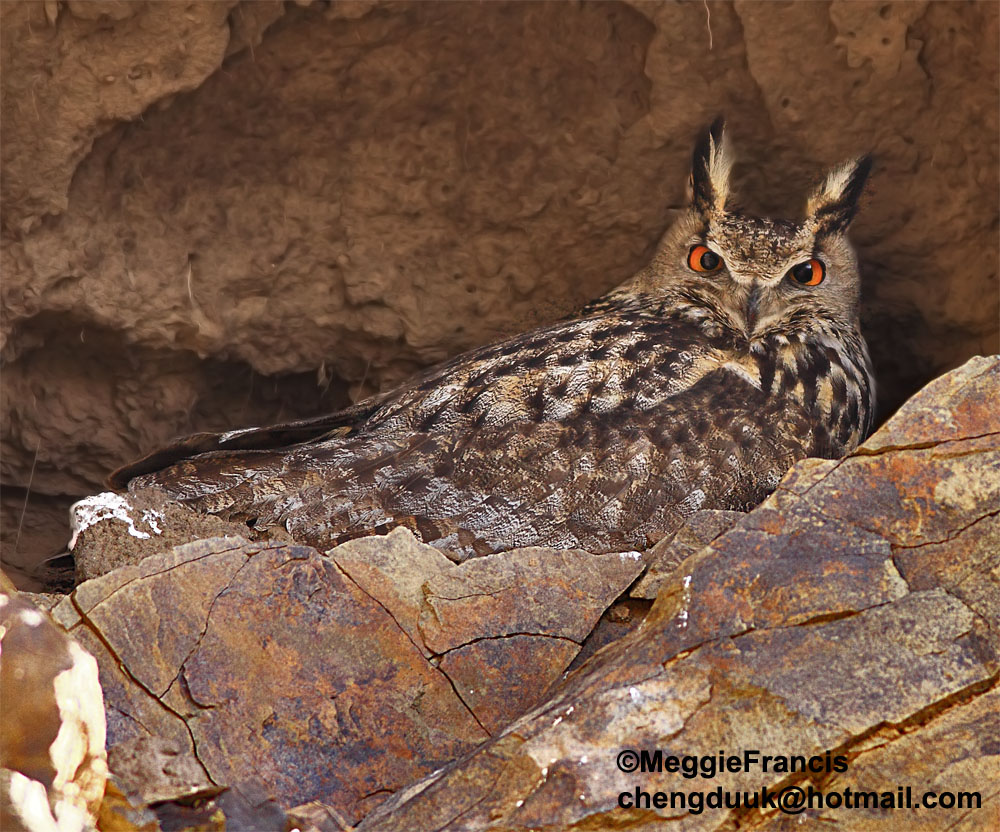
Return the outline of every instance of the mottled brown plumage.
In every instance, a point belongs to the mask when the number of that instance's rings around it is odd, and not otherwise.
[[[258,532],[283,524],[295,538],[324,549],[351,538],[408,525],[421,539],[465,557],[529,545],[580,547],[596,552],[647,548],[698,508],[749,509],[771,492],[790,465],[806,456],[837,457],[855,447],[872,426],[873,383],[866,347],[858,326],[859,279],[854,254],[845,236],[871,163],[862,158],[834,170],[810,199],[804,223],[774,221],[726,212],[731,162],[718,124],[701,139],[694,154],[692,206],[664,237],[649,267],[574,317],[477,349],[430,370],[409,384],[328,417],[281,426],[191,437],[113,475],[113,485],[157,488],[196,509],[247,522]],[[800,285],[791,270],[814,259],[824,266],[795,275],[826,274],[819,286]],[[710,253],[694,266],[720,264],[711,271],[697,271],[690,260],[697,245]]]

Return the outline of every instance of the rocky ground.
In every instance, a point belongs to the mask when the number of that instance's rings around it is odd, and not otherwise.
[[[230,827],[387,830],[584,829],[785,829],[790,816],[770,807],[694,812],[629,804],[638,788],[652,795],[682,790],[858,792],[978,792],[978,804],[946,815],[949,829],[992,829],[1000,814],[1000,452],[1000,357],[975,359],[925,388],[858,450],[842,460],[806,460],[792,468],[773,496],[749,514],[706,512],[647,554],[524,549],[456,563],[404,530],[350,542],[324,553],[286,541],[250,541],[234,534],[170,546],[168,523],[181,524],[186,508],[118,498],[113,511],[89,513],[75,543],[91,575],[68,596],[30,596],[96,660],[104,702],[93,683],[86,707],[105,713],[111,788],[97,812],[101,829],[195,829],[227,817]],[[843,771],[725,771],[696,782],[669,772],[625,773],[618,763],[629,748],[714,758],[721,750],[845,760]],[[941,829],[944,810],[893,811],[826,806],[796,815],[858,830]],[[52,730],[22,740],[4,766],[27,774],[55,736]],[[4,610],[4,672],[19,655],[24,599]],[[58,626],[46,622],[56,652],[67,650]],[[4,701],[27,701],[5,676]],[[40,696],[19,707],[53,711]],[[47,676],[30,684],[48,690]]]

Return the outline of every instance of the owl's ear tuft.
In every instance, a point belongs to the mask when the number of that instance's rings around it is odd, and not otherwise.
[[[724,131],[724,119],[720,116],[699,137],[694,150],[690,183],[692,203],[701,214],[708,215],[723,212],[729,192],[729,182],[733,159]]]
[[[806,209],[807,223],[813,225],[817,233],[839,233],[845,231],[857,213],[859,201],[872,168],[873,160],[872,155],[865,155],[844,163],[830,171],[824,182],[809,198]]]

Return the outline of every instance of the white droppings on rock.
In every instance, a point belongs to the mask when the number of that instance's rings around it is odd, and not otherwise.
[[[519,808],[524,805],[524,800],[522,799],[516,802],[515,807]]]
[[[78,539],[79,534],[94,525],[105,520],[117,520],[127,525],[128,534],[140,539],[149,539],[152,535],[138,528],[131,513],[135,509],[124,496],[111,492],[103,492],[74,503],[70,509],[72,535],[68,548],[73,549]],[[152,510],[142,512],[141,521],[156,534],[162,533],[157,522],[163,520],[163,515]]]
[[[589,758],[587,755],[583,755],[579,760],[579,764],[584,764],[588,762]]]
[[[642,559],[643,556],[641,552],[632,550],[634,551],[618,552],[620,559],[625,560],[627,559],[636,560]]]
[[[142,511],[142,520],[148,525],[152,532],[158,535],[163,533],[159,525],[159,522],[164,521],[164,517],[162,513],[153,509],[147,509]]]
[[[640,692],[637,687],[633,686],[629,688],[629,695],[632,702],[637,703],[641,700],[642,696]]]

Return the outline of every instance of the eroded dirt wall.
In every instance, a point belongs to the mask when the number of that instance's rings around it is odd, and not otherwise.
[[[748,208],[794,216],[824,168],[865,150],[876,153],[877,169],[855,232],[865,277],[867,331],[879,373],[884,414],[933,376],[977,353],[998,351],[998,8],[996,3],[388,3],[66,3],[3,4],[2,455],[4,560],[16,565],[58,546],[67,503],[99,487],[106,470],[178,433],[311,414],[396,383],[418,368],[482,342],[559,316],[625,278],[640,265],[682,201],[692,136],[717,113],[726,114],[740,161],[735,173]]]

